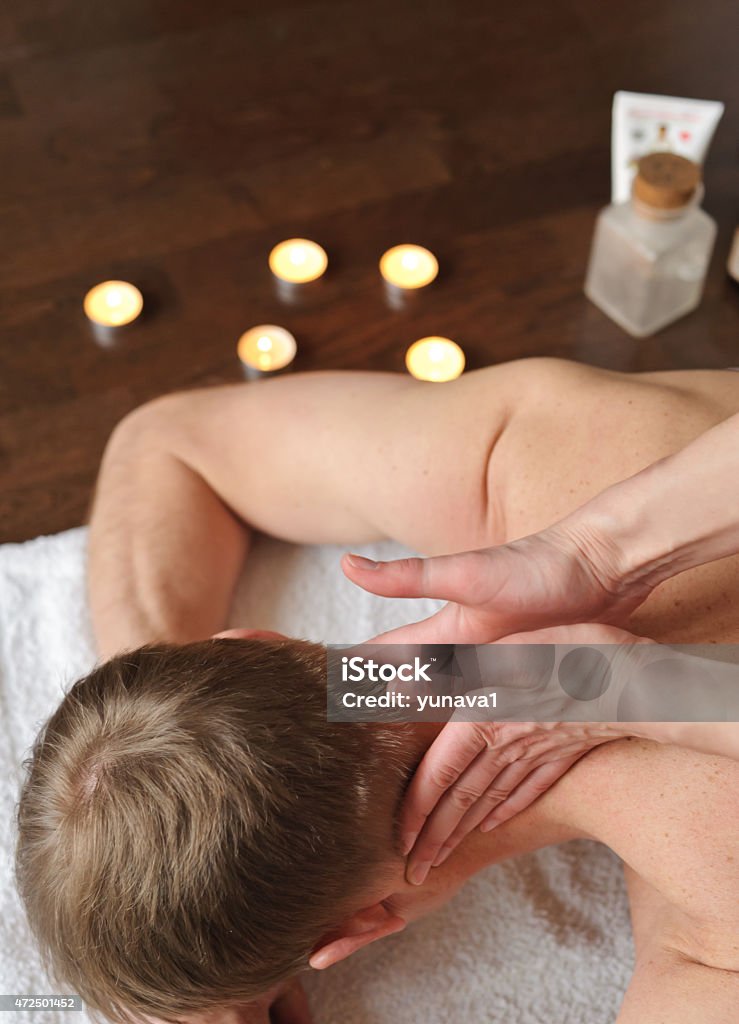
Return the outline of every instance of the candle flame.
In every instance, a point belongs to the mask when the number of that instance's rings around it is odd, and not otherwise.
[[[252,328],[240,336],[237,345],[237,355],[246,368],[268,373],[282,369],[291,363],[296,353],[296,344],[294,336],[284,328],[271,324],[263,324]]]
[[[441,382],[455,379],[463,372],[465,361],[464,353],[458,345],[450,339],[434,336],[417,340],[406,352],[406,367],[413,376],[423,380]]]
[[[320,245],[310,240],[297,238],[286,240],[277,244],[270,252],[268,261],[270,268],[278,279],[291,283],[304,283],[315,280],[325,272],[327,264],[327,255]]]
[[[105,281],[91,288],[84,297],[83,306],[85,313],[94,323],[103,327],[115,327],[130,323],[138,317],[142,310],[143,300],[141,293],[135,286],[128,282],[118,281]]]
[[[401,288],[414,289],[424,287],[434,280],[438,272],[438,262],[435,256],[428,250],[420,246],[409,244],[402,244],[388,249],[382,256],[380,260],[380,273],[389,285]]]

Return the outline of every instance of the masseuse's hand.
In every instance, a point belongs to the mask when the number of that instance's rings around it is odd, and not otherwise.
[[[593,530],[564,521],[539,533],[500,546],[457,554],[424,559],[411,558],[387,562],[373,562],[352,553],[343,557],[342,570],[351,581],[376,595],[405,598],[428,597],[450,602],[428,619],[384,633],[372,642],[447,643],[474,644],[489,643],[512,633],[577,622],[625,622],[629,614],[647,598],[651,588],[639,582],[623,583],[618,551]]]
[[[637,638],[615,627],[598,624],[600,620],[623,621],[647,598],[651,588],[638,582],[623,584],[619,552],[598,529],[567,520],[537,534],[490,549],[426,559],[414,558],[384,563],[370,563],[356,555],[346,555],[341,566],[347,576],[366,590],[388,597],[432,597],[450,602],[430,618],[383,634],[372,642],[488,644],[506,637],[509,643],[630,643]],[[589,749],[616,736],[601,724],[561,723],[449,723],[428,750],[411,783],[401,812],[401,835],[408,857],[407,878],[418,885],[475,827],[491,828],[519,813],[550,787]],[[572,623],[596,623],[587,626],[567,627]]]
[[[411,782],[401,814],[401,837],[409,856],[406,870],[408,881],[421,885],[431,867],[439,866],[473,829],[489,830],[517,815],[552,786],[577,760],[594,747],[627,734],[628,730],[617,723],[555,722],[449,722],[429,748]],[[614,626],[590,624],[553,628],[507,637],[503,644],[629,644],[649,642]]]
[[[610,487],[564,519],[540,533],[495,548],[427,560],[413,559],[379,564],[345,555],[342,569],[352,581],[375,594],[393,597],[430,597],[450,602],[428,619],[375,638],[385,642],[485,644],[520,631],[580,622],[625,623],[629,615],[661,582],[688,569],[739,552],[739,418],[739,413],[714,427],[675,454]],[[480,812],[478,795],[496,779],[498,807],[493,820],[530,801],[532,794],[549,786],[578,756],[578,749],[592,737],[576,736],[570,728],[545,729],[534,727],[525,742],[512,725],[496,726],[498,732],[485,736],[466,727],[454,732],[450,722],[427,753],[406,801],[406,832],[412,834],[432,811],[410,859],[428,861],[431,853],[456,840]],[[697,749],[739,749],[736,738],[712,733],[692,740]],[[451,817],[442,824],[442,804],[451,808]]]
[[[354,583],[375,594],[391,597],[430,597],[451,602],[428,620],[384,635],[381,640],[417,643],[488,643],[510,633],[578,622],[608,622],[621,624],[660,582],[687,569],[739,552],[739,417],[738,413],[703,434],[679,452],[606,489],[564,519],[537,534],[497,547],[450,556],[373,564],[350,554],[343,559],[343,571]]]

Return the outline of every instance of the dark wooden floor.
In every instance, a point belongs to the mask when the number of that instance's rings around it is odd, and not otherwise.
[[[635,0],[493,3],[488,0],[405,0],[248,3],[228,0],[7,0],[0,15],[0,541],[21,540],[82,523],[104,442],[116,421],[137,404],[170,389],[241,379],[234,346],[243,329],[260,322],[281,322],[299,338],[298,368],[401,368],[406,344],[428,333],[448,334],[464,345],[471,368],[534,353],[560,355],[619,369],[718,367],[739,362],[739,293],[724,274],[725,257],[735,222],[739,91],[736,0]],[[594,217],[609,195],[610,106],[616,88],[721,99],[728,105],[706,164],[706,207],[721,227],[705,299],[697,312],[648,341],[632,341],[585,300],[581,288]],[[147,296],[147,316],[112,349],[96,345],[82,314],[81,299],[89,285],[115,275],[138,282]],[[395,313],[385,305],[376,263],[383,248],[405,239],[428,244],[443,265],[437,285],[409,310]],[[298,307],[281,305],[271,285],[265,257],[274,242],[296,234],[316,238],[330,252],[330,273]]]

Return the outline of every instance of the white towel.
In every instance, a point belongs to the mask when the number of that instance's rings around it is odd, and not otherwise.
[[[306,983],[317,1024],[430,1024],[502,1022],[506,1024],[604,1024],[614,1019],[634,959],[619,860],[602,846],[580,841],[522,857],[480,873],[442,910],[327,971],[310,973]],[[13,831],[9,826],[14,813],[22,761],[40,724],[52,712],[66,687],[95,663],[84,585],[86,530],[82,528],[22,544],[0,546],[0,842],[0,994],[51,993],[55,990],[44,977],[14,888],[12,875]],[[436,605],[427,601],[386,601],[363,593],[346,582],[337,566],[341,549],[329,546],[297,548],[260,537],[251,555],[230,623],[278,629],[286,633],[329,642],[357,642],[391,626],[427,615]],[[86,1013],[38,1011],[14,1014],[16,1024],[88,1024]],[[369,556],[389,558],[405,553],[394,544],[376,544],[360,549]]]

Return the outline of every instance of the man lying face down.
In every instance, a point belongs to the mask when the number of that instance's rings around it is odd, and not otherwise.
[[[729,1022],[739,1001],[739,858],[735,857],[739,834],[739,763],[639,741],[616,741],[593,750],[528,810],[489,834],[473,833],[419,888],[407,884],[396,834],[396,815],[407,780],[441,725],[331,723],[326,720],[324,647],[273,636],[215,639],[180,645],[152,645],[116,656],[74,685],[37,740],[19,805],[18,882],[33,930],[53,972],[88,1005],[114,1021],[224,1022],[266,1020],[267,1005],[284,982],[309,966],[326,967],[440,905],[474,872],[503,858],[571,838],[590,837],[608,844],[625,860],[638,962],[618,1021]]]
[[[739,978],[739,763],[627,739],[596,747],[526,811],[487,834],[473,833],[419,886],[409,885],[396,839],[396,816],[406,782],[441,726],[329,724],[325,717],[324,648],[280,637],[205,639],[223,628],[254,530],[294,543],[351,545],[391,538],[426,554],[464,551],[517,539],[555,523],[600,490],[673,452],[739,409],[739,374],[719,371],[626,375],[536,358],[481,369],[440,387],[396,374],[326,372],[184,392],[150,402],[119,423],[105,451],[89,528],[90,605],[99,653],[110,660],[74,686],[36,744],[19,808],[18,880],[34,930],[60,978],[106,1016],[119,1021],[166,1020],[199,1024],[263,1023],[276,992],[304,966],[325,967],[445,901],[474,871],[506,857],[579,836],[603,841],[624,859],[638,960],[619,1022],[735,1022]],[[739,559],[728,559],[661,585],[630,621],[629,630],[662,642],[737,642]]]

